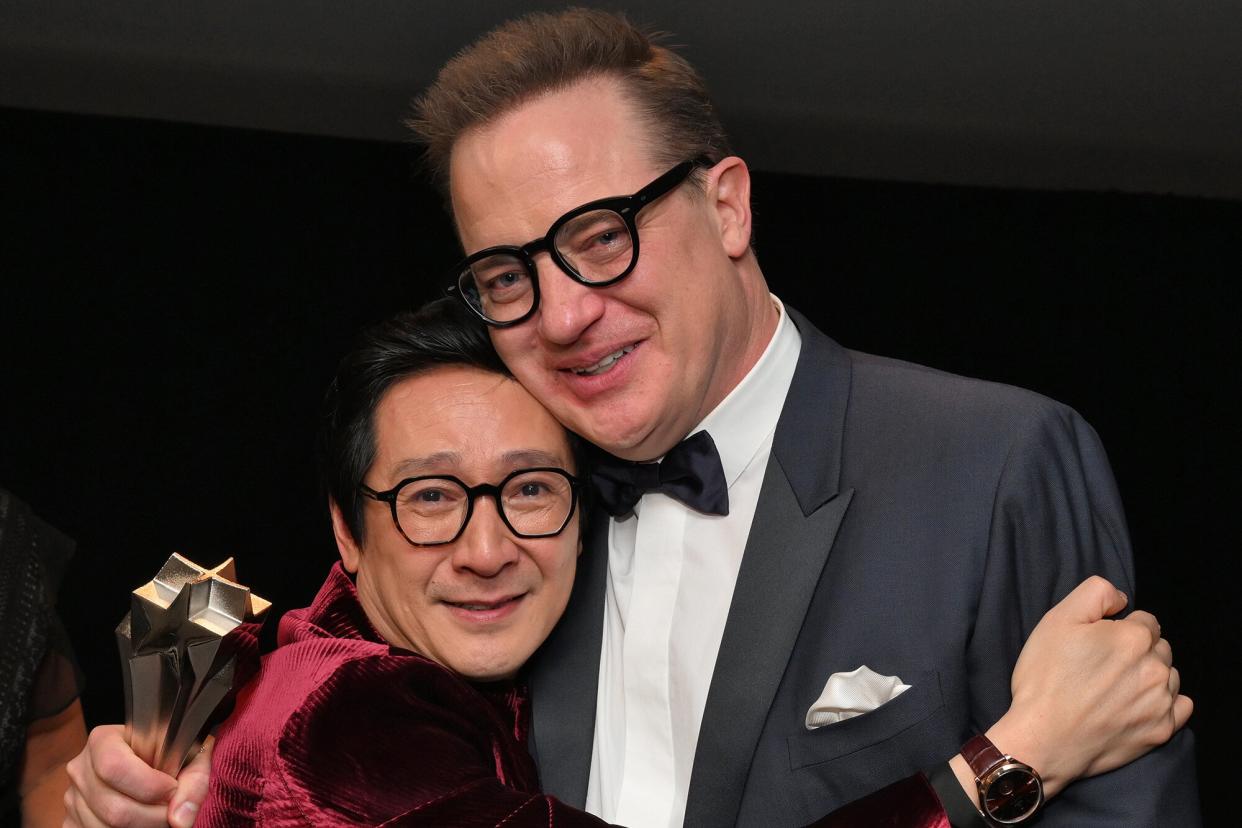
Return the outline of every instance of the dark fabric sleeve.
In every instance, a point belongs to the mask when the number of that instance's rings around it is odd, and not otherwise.
[[[80,696],[83,688],[82,674],[66,632],[57,617],[53,615],[49,624],[47,649],[35,675],[30,697],[28,716],[30,721],[51,717],[63,711]]]
[[[31,722],[60,712],[76,698],[80,689],[80,677],[67,638],[54,612],[59,580],[74,550],[74,541],[34,515],[25,503],[0,488],[0,631],[0,753],[0,794],[12,800]]]
[[[996,487],[989,545],[975,629],[967,652],[975,729],[982,732],[1003,715],[1010,703],[1010,677],[1023,644],[1042,615],[1088,575],[1103,575],[1135,601],[1135,573],[1123,509],[1108,461],[1097,435],[1075,411],[1046,399],[1017,433]],[[1040,826],[1200,826],[1192,733],[1185,729],[1166,744],[1118,771],[1077,782],[1047,804]]]
[[[26,714],[29,722],[59,714],[81,695],[84,683],[82,673],[67,632],[55,610],[60,585],[75,549],[75,541],[35,515],[27,513],[28,536],[34,552],[42,585],[43,613],[45,617],[44,649],[33,677]]]
[[[989,828],[983,817],[963,790],[948,762],[938,765],[926,773],[927,778],[937,797],[942,804],[952,828]]]

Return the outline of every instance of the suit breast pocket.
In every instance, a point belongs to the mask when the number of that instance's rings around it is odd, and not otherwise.
[[[890,701],[871,711],[839,722],[808,731],[804,728],[787,738],[791,769],[798,769],[834,760],[894,738],[926,721],[945,706],[938,671],[923,671],[913,676],[910,688]]]

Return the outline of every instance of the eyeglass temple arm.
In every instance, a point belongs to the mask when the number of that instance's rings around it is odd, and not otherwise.
[[[358,489],[359,493],[371,499],[384,502],[391,501],[393,492],[379,492],[364,484],[359,484]]]

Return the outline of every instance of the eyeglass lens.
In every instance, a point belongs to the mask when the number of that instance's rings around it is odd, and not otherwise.
[[[630,268],[634,254],[634,246],[629,227],[623,217],[615,211],[600,208],[570,219],[558,228],[551,242],[561,261],[585,283],[602,283],[616,279]],[[508,322],[522,317],[531,310],[535,297],[534,278],[524,258],[510,253],[497,253],[472,263],[459,277],[459,287],[463,296],[487,318],[499,322]]]
[[[445,478],[425,478],[409,482],[397,492],[395,503],[399,526],[409,541],[420,544],[444,543],[455,539],[463,528],[470,512],[471,494],[458,482]],[[515,533],[522,536],[555,535],[563,528],[573,507],[572,485],[567,477],[555,471],[530,470],[507,479],[500,490],[497,504],[503,516]]]

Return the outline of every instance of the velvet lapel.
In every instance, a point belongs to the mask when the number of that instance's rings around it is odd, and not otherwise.
[[[839,491],[841,448],[852,368],[846,352],[811,326],[804,317],[787,308],[803,339],[796,372],[776,430],[772,451],[731,604],[705,708],[688,795],[685,825],[726,826],[736,822],[749,768],[772,701],[784,673],[826,560],[854,490]]]
[[[582,808],[585,802],[591,761],[602,632],[608,545],[608,515],[598,507],[592,511],[570,600],[560,622],[532,660],[528,670],[532,699],[531,751],[537,762],[543,790],[572,806]]]

